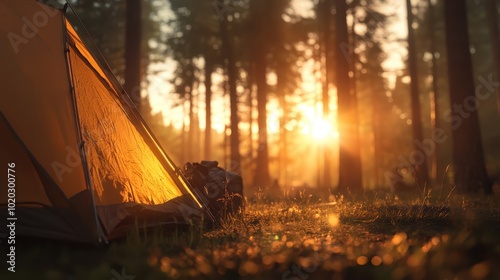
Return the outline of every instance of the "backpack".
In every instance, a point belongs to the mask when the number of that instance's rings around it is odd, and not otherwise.
[[[227,171],[219,167],[217,161],[201,161],[201,163],[193,163],[189,162],[185,164],[182,170],[185,177],[192,187],[198,189],[205,197],[208,201],[209,206],[218,222],[220,222],[227,218],[229,214],[234,214],[241,210],[243,205],[243,182],[242,177],[235,173]]]

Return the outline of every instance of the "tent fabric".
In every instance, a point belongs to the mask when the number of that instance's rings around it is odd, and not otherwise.
[[[113,94],[101,82],[73,48],[70,52],[77,102],[77,106],[83,133],[95,199],[97,205],[107,205],[128,202],[134,202],[144,204],[162,204],[173,198],[180,196],[182,193],[141,136],[138,131],[129,120]]]
[[[67,240],[91,240],[97,238],[97,230],[82,231],[78,225],[84,225],[89,229],[96,228],[91,214],[85,206],[90,205],[88,199],[85,204],[80,203],[81,197],[89,197],[83,194],[85,190],[68,200],[61,190],[29,152],[24,144],[13,131],[4,116],[0,112],[0,146],[3,150],[0,154],[0,162],[9,163],[15,163],[14,171],[16,188],[15,189],[15,212],[17,219],[23,222],[16,223],[16,234],[29,235]],[[7,211],[3,208],[0,214],[0,219],[7,220]],[[0,196],[0,203],[7,203],[7,196]],[[29,186],[29,191],[19,190],[19,186]],[[6,185],[0,187],[1,192],[7,194]],[[7,174],[5,173],[4,183],[8,181]]]
[[[92,55],[86,47],[82,40],[74,28],[67,19],[65,25],[67,30],[68,38],[69,43],[79,52],[83,59],[84,59],[89,63],[91,68],[96,71],[100,78],[101,78],[112,88],[112,83]]]
[[[25,185],[30,186],[30,192],[20,192],[16,194],[16,198],[17,204],[25,204],[51,206],[53,205],[47,196],[40,178],[41,177],[28,175],[29,174],[37,174],[36,170],[29,156],[21,144],[11,132],[4,118],[0,116],[0,142],[3,147],[10,147],[7,149],[2,149],[0,156],[0,160],[1,164],[14,163],[18,166],[14,170],[20,176],[16,176],[16,185]],[[2,194],[0,197],[4,198],[7,191],[2,190]],[[7,182],[7,178],[2,182]]]
[[[123,98],[123,92],[117,89],[114,82],[99,65],[76,32],[66,19],[63,11],[40,3],[34,0],[0,0],[0,109],[0,164],[16,162],[16,234],[93,243],[121,236],[136,225],[142,228],[182,222],[186,209],[196,209],[195,214],[200,216],[201,202],[194,196],[185,180],[177,172],[173,163],[159,146],[134,107]],[[0,219],[6,219],[7,196],[0,195]],[[7,194],[7,184],[0,184],[0,193]],[[7,235],[7,228],[0,229],[0,235]]]
[[[72,152],[78,152],[77,131],[75,127],[76,120],[69,91],[70,87],[64,53],[63,29],[61,25],[64,21],[62,12],[34,1],[22,1],[4,0],[0,6],[0,33],[0,47],[1,61],[0,70],[1,98],[0,109],[17,133],[40,164],[47,167],[47,171],[54,180],[58,182],[65,194],[69,197],[85,189],[83,167],[73,163],[73,159],[67,156]],[[38,27],[33,19],[36,14],[44,15],[48,18],[45,24]]]
[[[194,201],[187,195],[184,195],[173,199],[164,204],[152,205],[137,204],[132,202],[128,203],[106,206],[98,206],[97,211],[98,215],[103,218],[105,231],[112,233],[107,238],[112,238],[122,236],[137,224],[143,226],[143,229],[149,229],[158,226],[180,225],[179,224],[185,225],[189,224],[188,217],[201,217],[201,213],[200,209]]]

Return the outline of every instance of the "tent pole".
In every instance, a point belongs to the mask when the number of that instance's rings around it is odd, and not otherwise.
[[[75,89],[74,75],[73,75],[71,59],[69,53],[68,39],[68,35],[66,25],[66,18],[65,16],[69,3],[64,4],[62,20],[63,18],[63,29],[65,57],[68,76],[70,87],[71,97],[73,105],[73,112],[75,116],[75,120],[77,129],[77,143],[79,143],[79,147],[78,147],[85,178],[87,182],[87,189],[89,193],[92,204],[92,208],[93,214],[95,221],[95,225],[97,230],[99,243],[103,241],[108,244],[108,241],[104,234],[99,222],[94,195],[90,173],[88,169],[88,166],[85,148],[85,142],[83,141],[83,137],[80,124],[80,117],[78,111]]]

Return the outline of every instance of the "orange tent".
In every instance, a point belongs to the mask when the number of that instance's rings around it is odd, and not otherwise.
[[[122,235],[139,220],[141,228],[179,221],[179,217],[199,213],[204,205],[200,195],[190,188],[173,163],[158,144],[125,92],[103,70],[65,17],[65,9],[42,4],[34,0],[0,0],[0,152],[0,162],[5,176],[8,163],[14,163],[12,185],[6,177],[0,185],[0,219],[5,220],[9,208],[14,205],[7,194],[15,188],[15,203],[16,233],[44,237],[88,242],[103,241]],[[4,226],[0,234],[8,234]]]

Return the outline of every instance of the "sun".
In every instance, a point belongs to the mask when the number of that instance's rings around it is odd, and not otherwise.
[[[321,141],[329,139],[337,140],[339,137],[339,133],[332,123],[332,122],[323,118],[316,118],[318,119],[311,120],[310,129],[311,130],[308,130],[306,134],[312,137],[312,138],[316,140]]]
[[[332,133],[332,127],[331,123],[326,120],[321,118],[314,121],[311,126],[311,133],[310,133],[313,138],[319,140],[323,140],[330,136]]]
[[[317,141],[322,141],[328,139],[339,139],[339,133],[333,122],[330,120],[322,117],[315,108],[306,106],[302,106],[301,110],[303,114],[304,118],[302,121],[302,128],[301,133],[306,136],[308,136]]]

